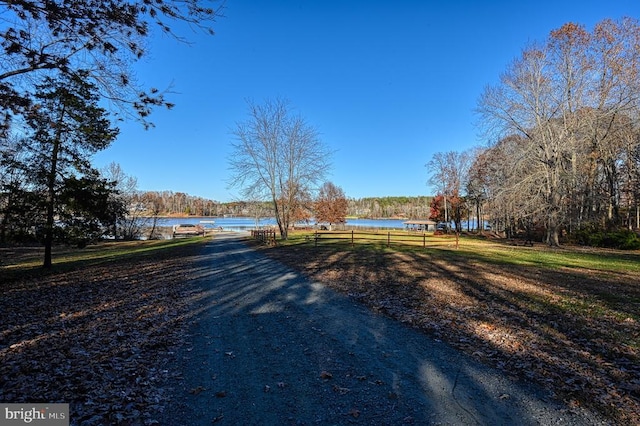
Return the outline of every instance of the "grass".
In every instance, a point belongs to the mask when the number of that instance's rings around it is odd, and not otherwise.
[[[54,247],[52,256],[53,266],[50,272],[42,268],[44,252],[43,247],[22,247],[0,248],[2,255],[2,262],[0,266],[0,273],[4,281],[27,275],[31,277],[38,274],[44,274],[57,272],[115,261],[119,259],[130,259],[134,257],[154,256],[170,249],[193,244],[201,243],[206,240],[200,237],[166,240],[130,241],[121,241],[101,242],[81,249],[61,246]]]
[[[629,318],[640,322],[640,312],[618,309],[622,306],[632,306],[640,304],[640,284],[636,284],[640,270],[640,251],[628,252],[598,249],[570,248],[552,249],[546,246],[528,247],[516,247],[500,242],[461,236],[458,250],[454,248],[451,236],[428,236],[429,245],[425,248],[410,244],[394,244],[387,246],[386,233],[361,233],[360,238],[354,239],[355,244],[340,238],[323,238],[315,248],[336,253],[345,252],[357,253],[356,258],[379,257],[385,253],[389,255],[401,253],[416,256],[426,256],[430,262],[441,261],[452,263],[462,263],[480,268],[495,267],[527,268],[528,274],[551,274],[563,272],[559,277],[575,280],[595,280],[598,284],[583,288],[585,293],[557,294],[550,303],[547,296],[542,302],[537,296],[529,295],[519,301],[527,308],[535,312],[544,304],[546,312],[563,313],[580,316],[586,320],[595,321],[604,316],[610,316],[622,320]],[[306,237],[314,234],[307,232],[297,232],[290,235],[288,240],[278,242],[282,248],[308,248],[315,243]],[[608,276],[618,280],[615,284],[608,282]],[[379,262],[373,262],[372,266],[380,266]],[[634,349],[640,349],[635,343]]]
[[[492,241],[461,235],[458,249],[455,249],[455,238],[449,235],[437,236],[426,234],[426,248],[422,247],[422,234],[391,232],[391,244],[389,248],[395,251],[408,251],[427,252],[434,256],[445,258],[465,258],[469,260],[497,265],[532,266],[548,269],[560,269],[564,268],[605,272],[640,272],[640,251],[625,252],[612,250],[566,249],[551,249],[545,246],[529,247],[515,247],[499,241]],[[387,232],[355,232],[354,244],[359,246],[366,245],[372,248],[382,249],[387,248]],[[334,245],[338,248],[343,249],[351,246],[350,232],[323,233],[317,244],[323,246]],[[289,233],[289,239],[278,241],[281,246],[293,246],[301,244],[313,244],[313,232],[304,231]]]
[[[619,423],[640,425],[640,253],[575,247],[552,249],[545,246],[515,247],[501,242],[461,237],[459,248],[455,250],[453,237],[430,237],[426,249],[419,244],[386,244],[387,233],[373,234],[368,240],[358,239],[352,248],[350,241],[325,238],[315,246],[308,233],[296,232],[275,247],[265,248],[265,253],[386,315],[422,330],[511,375],[518,375],[547,386],[564,399],[593,407]],[[178,257],[181,247],[191,248],[208,240],[198,237],[185,239],[132,242],[107,242],[81,249],[55,248],[52,271],[41,269],[42,249],[1,248],[0,280],[25,279],[30,291],[37,291],[47,279],[55,284],[54,273],[74,271],[68,282],[78,283],[76,275],[104,281],[98,288],[122,281],[122,291],[157,282],[171,289],[171,282],[184,280],[181,270],[184,260]],[[176,270],[175,275],[167,274],[169,266]],[[8,285],[23,286],[20,281]],[[61,287],[56,284],[51,291]]]

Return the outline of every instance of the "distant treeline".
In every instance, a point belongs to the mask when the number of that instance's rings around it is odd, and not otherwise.
[[[427,219],[430,213],[430,205],[433,197],[429,196],[419,196],[415,197],[403,196],[398,196],[394,197],[378,197],[355,199],[349,199],[348,210],[348,215],[363,218],[386,218],[401,217],[409,219]]]
[[[147,191],[136,194],[136,205],[139,210],[146,210],[150,215],[173,216],[191,215],[196,216],[236,216],[261,217],[272,216],[273,212],[271,203],[267,201],[244,201],[222,202],[210,200],[180,192],[166,191]],[[357,199],[349,198],[347,216],[363,218],[391,218],[395,217],[412,218],[428,218],[432,197],[428,196],[409,197],[404,195],[395,197],[374,197]]]

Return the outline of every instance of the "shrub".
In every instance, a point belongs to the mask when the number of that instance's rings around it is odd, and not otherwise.
[[[578,244],[599,247],[612,248],[626,250],[635,250],[640,249],[640,237],[634,232],[627,229],[621,229],[607,232],[600,229],[594,224],[590,224],[576,231],[572,235],[572,241]]]
[[[635,250],[640,249],[640,239],[637,234],[627,229],[621,229],[616,231],[605,234],[602,243],[604,247],[618,248],[624,250]]]

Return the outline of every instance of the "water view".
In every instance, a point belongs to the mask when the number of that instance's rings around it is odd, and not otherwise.
[[[207,228],[219,228],[230,231],[240,231],[262,227],[276,226],[275,218],[263,218],[259,219],[247,217],[189,217],[187,218],[163,218],[158,221],[158,226],[171,226],[181,224],[199,224]],[[347,219],[346,225],[350,227],[370,228],[391,229],[405,229],[404,220],[394,219]],[[305,223],[299,223],[299,225],[304,227]],[[313,223],[308,224],[313,226]]]
[[[244,231],[264,227],[269,227],[277,225],[275,218],[263,218],[259,219],[248,217],[188,217],[186,218],[162,218],[158,220],[158,226],[171,226],[181,224],[200,224],[206,229],[210,228],[219,229],[230,231]],[[358,228],[366,229],[371,228],[377,229],[402,230],[406,228],[404,223],[406,219],[371,219],[349,218],[346,222],[347,229]],[[476,229],[476,220],[472,218],[468,225],[471,230]],[[308,224],[302,223],[295,224],[298,226],[311,226],[315,224],[313,221]],[[462,230],[467,229],[467,221],[462,221]],[[489,224],[485,220],[483,228],[488,229]],[[450,227],[454,227],[453,222]]]

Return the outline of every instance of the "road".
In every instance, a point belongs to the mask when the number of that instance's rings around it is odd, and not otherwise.
[[[193,275],[194,295],[194,319],[186,346],[179,351],[176,367],[180,377],[173,385],[173,399],[167,402],[162,424],[181,425],[249,425],[356,424],[547,425],[585,425],[606,424],[592,413],[566,407],[539,388],[505,376],[503,372],[486,367],[443,343],[369,310],[346,297],[313,282],[245,245],[238,234],[222,233],[206,245]]]

